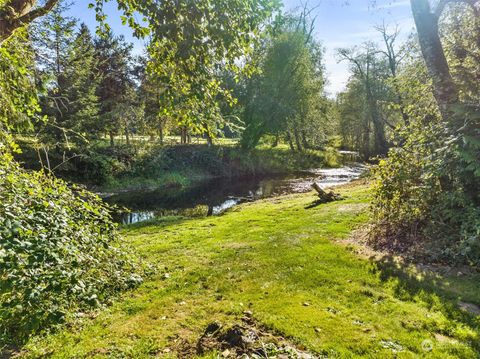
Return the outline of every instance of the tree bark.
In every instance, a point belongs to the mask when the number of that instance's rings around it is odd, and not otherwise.
[[[433,92],[441,114],[444,120],[450,122],[455,121],[455,115],[454,106],[459,103],[459,92],[457,87],[452,78],[447,60],[440,40],[438,22],[439,13],[432,11],[428,0],[411,0],[411,6],[423,57],[429,74],[433,82]]]
[[[287,140],[289,144],[290,149],[293,151],[295,151],[295,149],[292,138],[290,131],[287,131]]]
[[[17,29],[27,25],[37,18],[46,14],[57,4],[59,0],[47,0],[43,7],[36,7],[37,1],[35,0],[11,0],[3,4],[0,13],[0,44],[9,38],[14,32]]]
[[[164,125],[160,124],[159,129],[159,135],[160,145],[163,146],[164,142],[164,135],[163,126]]]
[[[303,150],[303,149],[301,141],[300,135],[297,129],[294,129],[294,133],[295,141],[298,151],[302,152]]]
[[[110,146],[113,147],[114,145],[114,134],[111,130],[109,133],[110,141]]]
[[[129,146],[130,146],[130,140],[129,131],[127,127],[125,129],[125,133],[126,145]]]

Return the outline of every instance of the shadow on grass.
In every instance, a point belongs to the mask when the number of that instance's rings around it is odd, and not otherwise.
[[[346,198],[339,198],[334,200],[328,201],[326,201],[322,199],[318,199],[309,204],[304,207],[306,209],[312,209],[317,207],[323,204],[324,204],[341,201],[345,199]]]
[[[130,232],[138,231],[140,229],[146,229],[150,227],[155,227],[160,230],[168,226],[182,223],[188,220],[191,220],[192,218],[181,216],[168,216],[166,217],[159,217],[144,221],[132,224],[118,226],[122,232],[122,233],[127,234]]]
[[[388,283],[392,286],[395,297],[401,300],[412,301],[420,301],[426,304],[429,309],[438,310],[449,320],[471,329],[474,334],[469,334],[462,341],[467,342],[476,351],[480,359],[480,316],[471,311],[461,310],[460,305],[463,300],[472,300],[476,302],[480,301],[480,289],[476,275],[472,276],[471,280],[463,281],[459,281],[454,278],[450,278],[432,271],[424,271],[420,273],[414,271],[410,271],[406,268],[401,266],[393,257],[387,255],[380,259],[372,259],[372,272],[378,275],[382,282]],[[471,285],[477,293],[467,293],[472,290]],[[451,335],[453,333],[440,333],[437,334]],[[465,297],[463,294],[465,289]]]

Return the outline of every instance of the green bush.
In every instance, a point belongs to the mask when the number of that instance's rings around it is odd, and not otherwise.
[[[391,149],[387,158],[381,161],[374,171],[374,199],[372,205],[374,220],[373,238],[376,243],[406,247],[423,245],[423,252],[432,259],[450,263],[466,263],[472,265],[480,265],[480,147],[478,128],[465,128],[463,133],[453,133],[445,123],[428,121],[416,121],[400,134],[404,140],[403,146]]]
[[[112,222],[108,207],[95,195],[41,172],[28,172],[20,168],[9,155],[0,153],[0,343],[21,342],[31,334],[39,332],[54,324],[63,322],[75,311],[90,309],[108,303],[113,294],[139,283],[141,279],[138,267],[123,248],[116,229],[116,225]]]

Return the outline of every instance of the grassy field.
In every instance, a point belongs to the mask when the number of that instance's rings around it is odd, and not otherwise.
[[[125,228],[122,233],[140,255],[159,269],[139,288],[126,294],[113,305],[94,318],[82,317],[60,332],[31,340],[22,355],[26,357],[78,358],[88,357],[143,358],[156,356],[182,358],[196,356],[197,342],[209,324],[215,321],[227,326],[240,321],[247,314],[253,318],[256,326],[274,337],[282,337],[294,347],[325,357],[476,358],[480,355],[480,318],[457,309],[459,300],[480,305],[479,275],[464,275],[450,278],[432,274],[422,274],[398,266],[389,258],[374,261],[358,256],[354,246],[343,245],[340,240],[351,235],[352,230],[366,222],[369,193],[365,184],[341,188],[344,201],[308,208],[314,199],[313,194],[287,196],[243,205],[223,216],[192,220],[173,218]],[[227,351],[201,354],[206,358],[229,356]]]

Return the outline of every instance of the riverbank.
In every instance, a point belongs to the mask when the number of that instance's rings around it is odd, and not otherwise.
[[[343,156],[334,147],[323,150],[307,150],[303,152],[291,151],[286,145],[280,145],[274,148],[263,146],[247,151],[233,144],[223,144],[210,147],[204,144],[159,146],[154,144],[148,144],[110,147],[103,141],[86,148],[61,148],[48,152],[50,168],[55,168],[55,175],[73,182],[84,184],[94,191],[104,193],[119,193],[142,189],[165,188],[186,188],[216,178],[251,178],[295,173],[299,171],[315,168],[328,168],[340,166]],[[32,141],[24,138],[19,141],[23,152],[17,155],[17,159],[28,169],[39,169],[40,165],[38,154]]]
[[[24,357],[43,357],[47,355],[52,358],[114,357],[147,358],[156,356],[174,358],[201,357],[205,358],[234,357],[241,350],[234,343],[246,343],[234,333],[253,333],[261,337],[264,350],[269,350],[271,355],[295,351],[317,356],[346,357],[358,356],[393,357],[471,358],[480,356],[480,318],[459,309],[459,301],[480,305],[479,274],[446,276],[432,273],[419,273],[397,266],[391,258],[369,260],[357,253],[355,241],[343,246],[340,240],[352,237],[352,231],[368,221],[367,209],[370,196],[367,184],[357,184],[338,188],[344,200],[311,208],[315,196],[311,193],[283,196],[241,205],[223,216],[197,219],[168,218],[123,228],[124,237],[142,257],[157,268],[156,273],[137,289],[126,294],[111,307],[101,311],[94,317],[87,315],[78,316],[67,328],[57,333],[30,341],[23,352]],[[223,344],[219,344],[218,338],[238,338]]]

